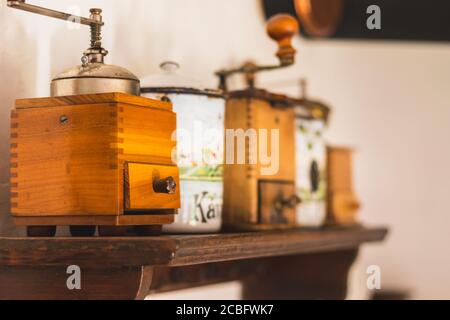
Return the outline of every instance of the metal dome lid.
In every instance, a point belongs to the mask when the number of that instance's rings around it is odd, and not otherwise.
[[[170,93],[191,94],[204,95],[223,98],[224,96],[222,90],[214,89],[208,89],[199,81],[184,76],[179,73],[180,65],[176,62],[170,61],[166,61],[160,64],[161,71],[162,72],[150,75],[142,79],[141,92],[144,93]]]
[[[135,81],[139,81],[138,77],[128,70],[122,67],[113,65],[104,64],[100,62],[95,63],[89,63],[77,66],[66,70],[57,75],[53,80],[54,81],[66,79],[83,78],[98,78],[119,79]]]

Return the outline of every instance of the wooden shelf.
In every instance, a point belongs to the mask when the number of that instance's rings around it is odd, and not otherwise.
[[[100,261],[105,266],[135,266],[148,265],[152,266],[161,265],[178,266],[234,260],[339,250],[357,247],[363,243],[383,240],[387,232],[386,228],[379,228],[369,229],[361,227],[352,228],[335,228],[318,231],[287,230],[281,231],[250,233],[237,233],[210,235],[192,235],[130,238],[0,238],[0,266],[55,266],[76,262],[85,266],[96,266]]]
[[[294,257],[310,258],[319,257],[331,257],[338,266],[336,252],[342,253],[351,264],[355,257],[359,246],[368,242],[382,241],[387,233],[387,228],[375,228],[353,227],[351,228],[329,228],[318,231],[290,230],[252,233],[230,233],[211,235],[168,236],[141,238],[0,238],[0,283],[9,284],[0,286],[0,298],[53,298],[57,297],[70,298],[141,298],[148,293],[172,290],[237,279],[241,280],[252,274],[264,273],[264,267],[252,268],[256,265],[278,264]],[[65,283],[67,278],[66,267],[76,264],[82,268],[85,279],[84,289],[76,292],[67,290]],[[46,282],[49,290],[43,290],[42,278],[53,280]],[[247,293],[248,297],[258,297]],[[297,265],[298,270],[303,266]],[[107,279],[109,284],[105,285]]]

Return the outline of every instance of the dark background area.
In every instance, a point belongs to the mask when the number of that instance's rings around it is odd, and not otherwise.
[[[329,37],[333,39],[363,39],[386,40],[433,41],[450,41],[450,0],[345,0],[342,20],[334,35]],[[263,0],[266,17],[269,17],[277,13],[283,12],[295,15],[294,0]],[[382,30],[369,30],[366,26],[366,22],[369,15],[365,12],[370,5],[378,5],[381,9],[381,16]],[[300,30],[305,37],[311,37],[302,30]]]

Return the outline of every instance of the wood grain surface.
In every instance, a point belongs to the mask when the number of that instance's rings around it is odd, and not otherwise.
[[[103,266],[149,266],[162,265],[179,266],[262,257],[277,256],[339,250],[357,247],[366,242],[382,241],[388,232],[386,228],[376,228],[370,229],[359,227],[351,228],[333,228],[317,231],[288,230],[264,232],[219,234],[215,235],[194,235],[128,238],[0,238],[0,266],[53,266],[70,263],[78,263],[82,265],[94,267],[101,261]]]
[[[19,109],[63,106],[80,105],[86,104],[87,105],[107,103],[113,101],[121,103],[126,103],[140,106],[156,108],[171,111],[172,107],[171,103],[161,101],[122,93],[102,93],[98,94],[78,95],[72,96],[50,97],[27,99],[20,99],[16,100],[16,108]]]
[[[382,241],[388,231],[384,228],[367,229],[360,227],[309,231],[292,230],[239,234],[225,234],[194,236],[172,236],[145,238],[0,238],[0,300],[5,299],[144,299],[148,294],[196,287],[223,282],[237,280],[243,283],[243,299],[345,299],[347,290],[347,276],[360,246],[367,242]],[[81,273],[81,290],[69,290],[66,283],[68,277],[67,268],[74,265],[79,266]]]
[[[131,210],[160,209],[176,209],[180,208],[180,184],[178,171],[178,167],[174,166],[161,166],[137,163],[127,163],[125,169],[126,174],[125,177],[125,208]],[[169,178],[167,177],[172,177],[175,181],[177,186],[175,194],[156,193],[153,188],[153,182],[157,179]]]
[[[117,151],[111,147],[115,140],[113,134],[116,129],[115,106],[107,103],[94,105],[85,105],[38,108],[16,110],[12,119],[11,174],[11,197],[12,215],[19,216],[103,215],[119,214],[121,209],[119,201],[120,191],[118,187],[120,178],[118,174]],[[68,123],[61,123],[61,117],[65,117]]]
[[[159,201],[142,192],[140,185],[136,186],[136,176],[133,172],[131,183],[132,191],[128,190],[128,195],[137,207],[125,207],[124,190],[125,163],[132,161],[161,166],[160,171],[169,171],[178,182],[178,170],[171,160],[172,151],[176,144],[172,139],[172,134],[176,129],[176,116],[170,103],[119,93],[100,94],[18,100],[11,116],[11,212],[19,225],[88,225],[94,223],[98,225],[128,225],[132,222],[137,225],[159,225],[173,222],[174,209],[179,208],[179,192],[170,197],[158,197]],[[144,209],[148,211],[146,216],[141,214],[124,217],[125,209]],[[172,209],[171,211],[157,212],[162,209]]]
[[[47,267],[0,267],[0,300],[112,300],[121,300],[144,299],[148,294],[151,284],[153,275],[153,271],[151,267],[116,268],[86,268],[81,265],[81,286],[80,290],[69,290],[67,286],[67,280],[69,276],[67,272],[67,266]]]
[[[277,193],[279,188],[275,184],[279,182],[283,184],[291,181],[295,177],[294,108],[281,108],[273,106],[270,101],[257,98],[241,96],[227,100],[225,122],[226,129],[256,130],[257,134],[256,139],[257,146],[251,147],[249,137],[245,143],[245,164],[237,164],[238,147],[237,138],[234,142],[234,164],[230,164],[228,159],[224,169],[224,210],[228,214],[223,216],[225,225],[242,229],[256,229],[260,223],[265,222],[260,216],[260,212],[272,212],[276,203],[259,203],[259,195],[258,185],[261,180],[274,182],[272,192],[265,190],[271,193]],[[273,174],[264,173],[263,169],[268,169],[269,165],[264,163],[261,156],[266,157],[272,157],[272,162],[278,164],[278,170]],[[285,208],[282,214],[285,218],[285,224],[292,225],[295,220],[295,211]],[[272,141],[271,130],[278,130],[280,140]],[[250,161],[251,150],[256,150],[257,154],[256,164]],[[280,158],[276,159],[272,153],[272,146],[275,142],[280,150],[274,149]],[[262,137],[266,143],[267,148],[262,148],[262,144],[258,140]],[[231,146],[226,146],[227,153],[231,151]],[[266,130],[266,135],[261,135],[261,130]],[[287,199],[294,194],[286,194]],[[270,226],[267,222],[264,229]],[[278,223],[272,223],[276,228]]]
[[[327,202],[327,219],[329,223],[341,225],[352,225],[356,224],[358,219],[357,215],[361,205],[354,190],[353,175],[353,149],[344,147],[327,146],[327,172],[328,179]]]

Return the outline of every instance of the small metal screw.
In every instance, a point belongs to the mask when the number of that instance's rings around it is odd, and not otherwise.
[[[82,65],[84,67],[86,67],[88,64],[89,59],[88,58],[86,55],[83,55],[81,59]]]
[[[68,123],[69,120],[67,116],[66,115],[62,115],[60,118],[60,124],[64,125]]]
[[[164,95],[166,96],[161,97],[161,101],[166,102],[171,102],[171,100],[168,96]]]

